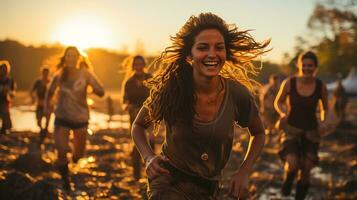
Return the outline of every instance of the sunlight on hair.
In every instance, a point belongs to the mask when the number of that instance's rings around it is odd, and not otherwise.
[[[104,24],[93,17],[88,17],[81,15],[82,16],[73,17],[66,20],[57,30],[54,35],[55,39],[62,44],[67,46],[69,45],[73,45],[83,50],[93,47],[114,48],[113,43],[111,42],[114,37],[111,33],[109,29],[105,28]]]

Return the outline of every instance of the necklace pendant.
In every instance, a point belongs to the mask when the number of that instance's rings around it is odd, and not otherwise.
[[[203,154],[202,152],[201,158],[202,160],[207,161],[209,157],[207,153],[205,151]]]

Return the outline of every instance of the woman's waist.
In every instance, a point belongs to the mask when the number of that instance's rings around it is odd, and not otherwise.
[[[172,164],[168,162],[166,162],[162,164],[162,167],[168,170],[175,181],[188,181],[207,188],[207,187],[211,187],[213,190],[213,188],[218,186],[219,182],[218,180],[213,179],[209,179],[191,174],[190,174],[179,169]]]
[[[66,109],[62,107],[57,107],[54,113],[57,118],[60,118],[69,121],[77,123],[87,122],[89,119],[89,110],[87,109]]]
[[[202,160],[202,153],[196,152],[184,152],[178,153],[172,150],[167,148],[163,144],[162,150],[163,154],[168,158],[171,165],[182,172],[186,174],[208,180],[219,180],[221,176],[220,171],[222,170],[218,166],[216,162],[212,162],[218,158],[214,158],[212,154],[208,152],[209,160]]]

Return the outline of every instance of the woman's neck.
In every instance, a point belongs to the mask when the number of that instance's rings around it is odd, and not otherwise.
[[[300,78],[301,82],[309,84],[307,83],[311,83],[315,81],[316,77],[315,76],[311,76],[307,77],[302,75],[297,76]]]
[[[194,78],[194,82],[195,88],[194,88],[197,93],[208,93],[217,92],[217,88],[219,88],[221,83],[220,76],[214,76],[216,77],[208,78],[203,77],[201,78]]]

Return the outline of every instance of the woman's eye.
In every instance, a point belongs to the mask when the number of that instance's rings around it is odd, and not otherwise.
[[[216,49],[219,50],[224,50],[226,48],[223,46],[217,46]]]
[[[200,46],[196,48],[199,50],[204,50],[208,49],[208,48],[204,46]]]

